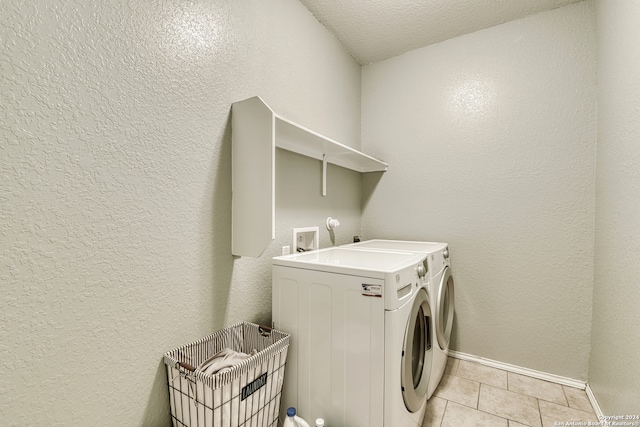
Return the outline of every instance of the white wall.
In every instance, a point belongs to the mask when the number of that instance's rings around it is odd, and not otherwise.
[[[360,230],[360,179],[357,173],[331,167],[328,198],[320,197],[320,164],[289,153],[278,153],[278,238],[260,259],[234,259],[231,255],[231,150],[230,107],[232,102],[259,94],[280,114],[339,141],[358,147],[360,135],[360,67],[298,1],[98,2],[11,0],[0,2],[0,79],[0,277],[2,285],[0,304],[0,417],[4,425],[169,425],[167,384],[161,354],[239,320],[270,322],[270,259],[282,244],[290,244],[292,226],[320,225],[328,215],[338,216],[342,224],[335,239],[341,244]],[[330,243],[326,229],[321,228],[323,245]]]
[[[456,284],[456,317],[452,346],[455,350],[580,380],[587,380],[590,339],[593,262],[596,109],[594,21],[591,2],[581,2],[426,47],[362,68],[362,149],[390,163],[390,168],[381,180],[366,179],[362,232],[364,237],[449,241]]]
[[[596,229],[592,348],[589,370],[590,384],[604,413],[609,415],[640,414],[640,309],[639,264],[640,244],[640,120],[640,49],[638,43],[640,39],[640,4],[634,0],[598,1],[596,5],[598,64],[598,138],[596,192]]]

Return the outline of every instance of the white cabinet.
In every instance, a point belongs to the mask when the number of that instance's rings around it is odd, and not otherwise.
[[[386,171],[389,165],[350,147],[335,141],[279,116],[260,97],[253,97],[246,100],[234,103],[232,108],[232,251],[234,255],[258,257],[275,237],[275,152],[276,147],[291,151],[323,161],[323,195],[326,194],[326,164],[330,163],[363,173],[368,172]]]

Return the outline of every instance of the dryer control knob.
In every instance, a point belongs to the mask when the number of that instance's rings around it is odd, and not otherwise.
[[[422,265],[418,265],[417,270],[418,277],[423,278],[426,276],[426,270],[424,266],[424,265],[420,264]]]
[[[449,258],[449,252],[448,248],[445,248],[443,252],[443,255],[445,259]]]

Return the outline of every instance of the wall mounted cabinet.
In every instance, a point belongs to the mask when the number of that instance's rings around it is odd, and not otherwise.
[[[388,167],[386,163],[308,129],[278,115],[260,97],[253,97],[246,100],[234,103],[232,107],[232,249],[233,255],[259,257],[275,237],[275,149],[280,148],[314,158],[323,162],[323,195],[327,195],[326,180],[327,162],[363,173],[370,172],[386,171]]]

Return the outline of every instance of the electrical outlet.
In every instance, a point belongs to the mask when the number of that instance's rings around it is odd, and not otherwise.
[[[289,255],[291,253],[290,246],[282,246],[281,251],[281,255]]]

